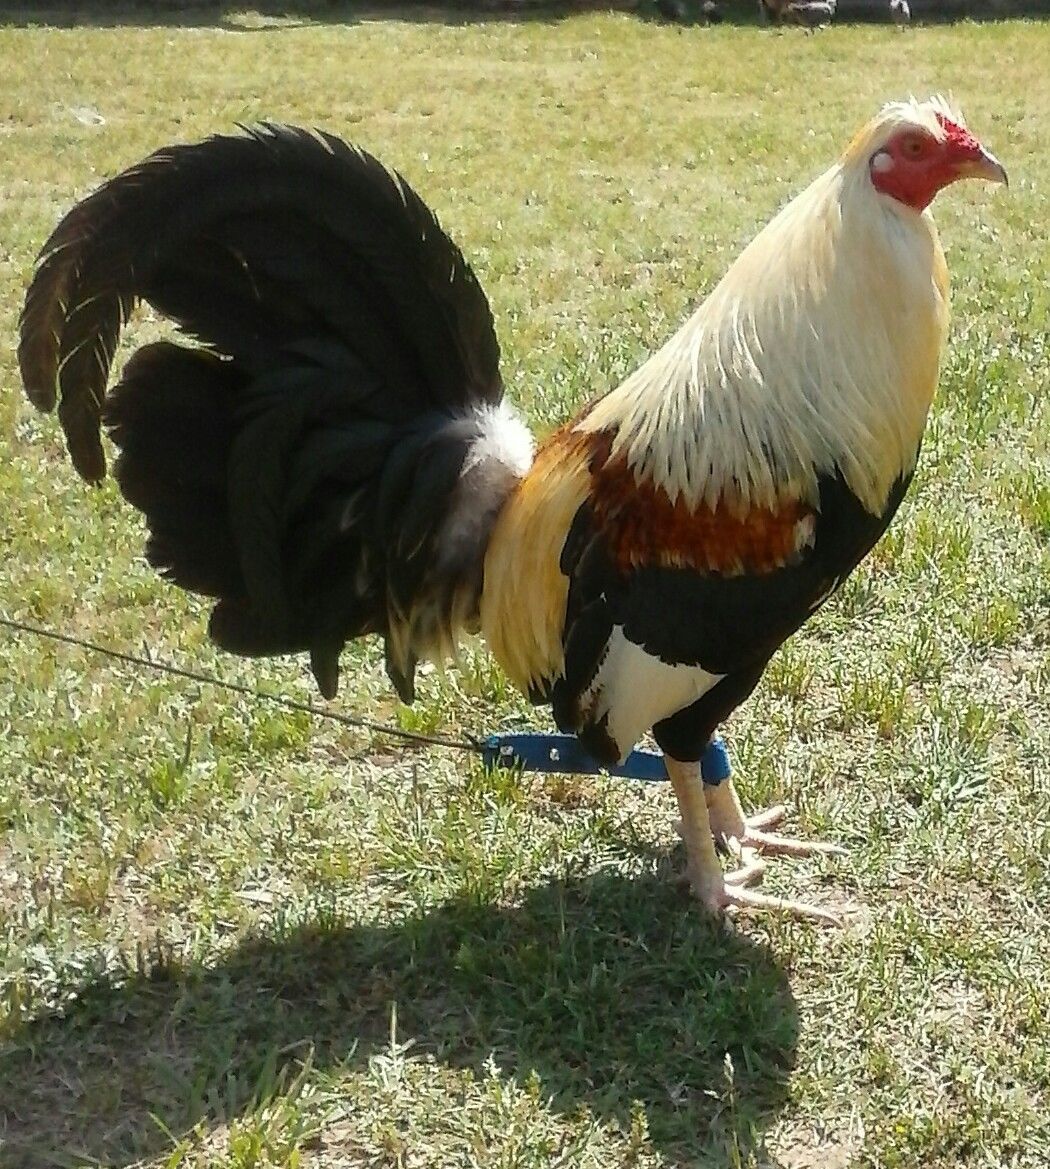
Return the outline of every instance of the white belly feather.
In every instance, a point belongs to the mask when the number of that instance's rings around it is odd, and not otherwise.
[[[609,639],[607,652],[594,680],[581,697],[580,707],[596,722],[608,715],[607,730],[619,749],[621,762],[645,732],[655,724],[690,705],[725,677],[710,673],[697,666],[666,664],[626,638],[621,626],[615,626]]]

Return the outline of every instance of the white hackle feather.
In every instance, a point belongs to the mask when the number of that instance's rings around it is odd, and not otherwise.
[[[877,192],[869,179],[869,159],[899,131],[910,126],[944,138],[938,114],[962,124],[961,115],[940,98],[890,104],[855,138],[843,156],[784,209],[755,238],[681,330],[624,383],[598,403],[578,425],[582,431],[615,431],[614,453],[624,455],[638,476],[659,484],[673,500],[682,495],[689,505],[774,506],[786,491],[815,502],[817,475],[840,469],[850,489],[873,514],[881,512],[894,481],[913,467],[933,393],[948,314],[946,273],[933,219]]]

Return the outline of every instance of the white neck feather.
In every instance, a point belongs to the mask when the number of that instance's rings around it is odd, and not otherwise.
[[[786,207],[751,243],[706,300],[671,340],[620,386],[596,404],[579,424],[580,430],[615,430],[614,452],[623,454],[639,476],[659,483],[673,499],[682,494],[690,506],[715,505],[722,496],[742,506],[772,506],[786,490],[815,501],[817,475],[840,469],[849,487],[872,513],[881,513],[895,478],[912,469],[933,395],[947,322],[947,278],[934,222],[875,192],[864,168],[836,164]]]

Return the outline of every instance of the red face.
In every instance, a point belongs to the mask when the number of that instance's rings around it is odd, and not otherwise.
[[[918,211],[922,211],[942,188],[961,178],[980,178],[1006,183],[1006,174],[1000,163],[966,129],[942,115],[936,115],[946,137],[941,142],[922,129],[910,128],[899,131],[868,161],[871,180],[877,190]]]

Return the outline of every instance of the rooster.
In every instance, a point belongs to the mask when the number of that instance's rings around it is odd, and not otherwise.
[[[215,600],[208,630],[219,647],[244,656],[307,652],[321,693],[335,696],[343,644],[368,633],[385,639],[387,673],[401,699],[411,703],[417,663],[447,660],[462,633],[480,629],[507,675],[608,766],[652,730],[678,801],[690,888],[707,908],[749,907],[826,920],[823,909],[755,891],[766,853],[800,854],[831,848],[769,833],[784,809],[747,818],[732,784],[702,786],[698,762],[717,727],[751,694],[776,649],[823,605],[881,537],[910,484],[934,391],[948,317],[948,273],[928,205],[942,187],[967,176],[1005,183],[1007,174],[944,101],[889,104],[852,139],[844,154],[763,229],[674,336],[622,383],[539,444],[505,400],[490,305],[470,266],[407,181],[333,136],[274,124],[160,150],[110,181],[67,213],[44,246],[22,310],[19,362],[27,396],[41,410],[57,408],[74,468],[92,484],[104,479],[103,425],[119,450],[114,472],[123,496],[146,516],[148,560],[175,585]],[[139,300],[176,324],[190,344],[168,339],[139,348],[107,394],[121,326]],[[715,848],[728,844],[745,863],[724,874]]]

